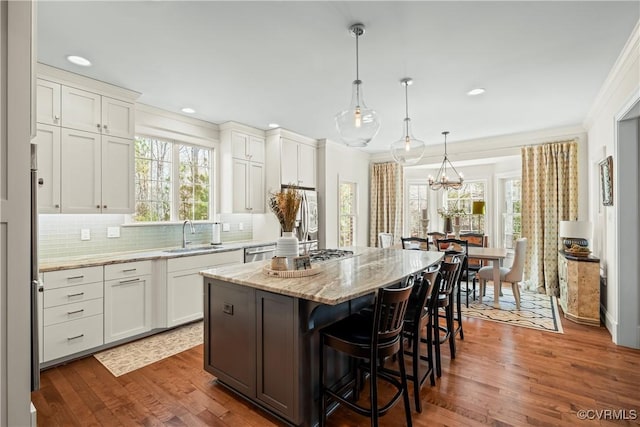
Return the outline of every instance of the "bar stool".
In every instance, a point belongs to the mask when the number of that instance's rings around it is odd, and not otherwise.
[[[435,374],[433,350],[433,335],[432,322],[434,318],[433,313],[436,309],[438,298],[441,277],[439,271],[441,265],[435,265],[424,273],[421,279],[415,280],[413,290],[405,316],[403,331],[405,337],[409,339],[411,345],[410,350],[405,348],[405,354],[412,357],[412,373],[407,375],[407,379],[414,383],[414,395],[416,411],[422,413],[420,394],[421,387],[429,376],[431,386],[435,386]],[[420,344],[426,344],[426,356],[420,353]],[[422,362],[426,362],[427,366],[425,372],[420,372]],[[426,337],[422,335],[423,329],[426,333]]]
[[[437,376],[441,378],[441,356],[440,345],[449,339],[451,358],[455,359],[455,343],[454,310],[454,302],[453,300],[456,286],[460,272],[461,263],[458,258],[452,257],[451,262],[443,261],[440,268],[441,277],[438,298],[438,302],[432,313],[433,317],[432,321],[434,333],[435,356],[436,372]],[[446,321],[446,328],[439,325],[439,309],[444,309],[444,317]],[[443,337],[439,337],[441,329],[445,333]]]
[[[403,353],[403,322],[412,288],[411,284],[396,288],[391,287],[378,289],[372,315],[367,313],[356,313],[327,327],[320,331],[320,427],[326,424],[326,410],[329,397],[360,414],[371,418],[371,426],[378,426],[379,416],[383,415],[403,397],[407,427],[412,426],[411,413]],[[345,353],[357,362],[353,378],[345,384],[335,389],[325,383],[325,351],[326,347]],[[360,370],[370,373],[370,386],[369,407],[358,405]],[[382,379],[394,386],[397,390],[393,397],[381,408],[378,407],[378,379]],[[395,376],[392,371],[383,367],[381,362],[394,355],[398,355],[399,359],[400,377]]]

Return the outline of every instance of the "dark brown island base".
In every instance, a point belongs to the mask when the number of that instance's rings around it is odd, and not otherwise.
[[[312,426],[318,423],[319,379],[319,330],[370,304],[373,300],[376,289],[394,284],[439,262],[444,254],[438,252],[354,247],[352,256],[320,263],[321,273],[312,276],[296,278],[283,278],[267,276],[262,269],[269,262],[260,262],[224,267],[203,271],[205,299],[204,368],[217,377],[218,382],[290,424],[297,426]],[[342,354],[327,352],[328,382],[338,383],[347,379],[349,374],[348,362]]]

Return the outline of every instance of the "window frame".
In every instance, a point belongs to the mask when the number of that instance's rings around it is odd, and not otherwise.
[[[463,185],[477,184],[479,183],[483,185],[484,189],[482,199],[472,197],[465,199],[458,197],[458,200],[470,200],[469,209],[467,214],[467,218],[461,218],[461,231],[468,232],[480,230],[473,230],[473,221],[477,215],[472,215],[472,207],[473,201],[484,201],[486,207],[488,204],[488,195],[489,187],[487,179],[475,179],[471,180],[465,180]],[[440,201],[443,208],[449,206],[448,190],[444,190]],[[487,232],[487,218],[486,209],[485,207],[484,222],[484,226],[482,231],[486,236]],[[468,221],[469,228],[464,228],[464,227]]]
[[[134,212],[127,216],[127,225],[158,225],[176,223],[180,223],[185,220],[178,219],[179,193],[180,180],[179,179],[180,155],[180,146],[195,147],[209,151],[209,186],[208,190],[209,196],[208,219],[193,220],[193,222],[203,222],[205,223],[215,221],[216,216],[215,209],[216,205],[215,194],[215,185],[216,181],[215,170],[217,152],[215,147],[186,142],[178,139],[156,136],[149,133],[136,133],[134,139],[134,145],[137,138],[145,138],[157,140],[171,144],[171,174],[170,219],[166,221],[137,221],[135,218],[136,214],[134,205]],[[135,178],[135,167],[137,157],[134,157],[134,180]]]
[[[342,228],[342,220],[343,216],[352,218],[352,246],[357,246],[357,236],[358,214],[359,214],[358,207],[359,204],[358,183],[354,181],[344,180],[339,180],[338,185],[338,207],[337,212],[338,228],[337,239],[338,247],[347,246],[341,244]],[[343,214],[341,210],[341,190],[343,185],[349,185],[353,188],[352,209],[350,214]]]
[[[430,191],[432,191],[429,187],[427,180],[407,180],[405,188],[404,207],[404,227],[405,229],[403,233],[404,235],[411,236],[411,226],[410,197],[410,186],[415,185],[426,186],[426,195],[425,202],[426,200],[427,218],[429,219],[429,223],[427,225],[427,233],[431,224],[431,210],[432,200]],[[417,237],[423,237],[420,232]]]

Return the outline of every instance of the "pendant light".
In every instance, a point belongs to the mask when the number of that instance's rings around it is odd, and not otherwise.
[[[405,89],[405,116],[403,128],[403,137],[397,141],[391,144],[391,153],[395,161],[402,165],[412,165],[417,163],[422,157],[426,147],[424,142],[415,138],[412,134],[410,125],[411,119],[409,118],[408,107],[408,86],[413,84],[412,78],[404,78],[400,81]]]
[[[363,24],[358,23],[353,25],[349,28],[349,32],[356,38],[356,79],[352,84],[352,93],[351,102],[348,108],[338,113],[335,117],[337,129],[341,138],[346,145],[356,147],[365,147],[375,137],[379,130],[380,126],[380,122],[377,113],[365,105],[363,95],[362,82],[359,77],[359,44],[358,46],[359,37],[365,33],[365,28]]]
[[[431,174],[428,178],[429,187],[433,190],[439,190],[443,188],[446,190],[451,189],[459,189],[462,187],[464,179],[462,174],[457,172],[451,163],[448,158],[446,146],[446,140],[449,133],[448,131],[441,132],[444,136],[444,158],[439,170],[435,178]],[[447,176],[447,166],[451,169],[455,175],[455,180]]]

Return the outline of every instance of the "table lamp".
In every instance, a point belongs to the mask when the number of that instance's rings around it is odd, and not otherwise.
[[[564,250],[571,248],[574,244],[584,248],[589,247],[589,240],[591,236],[592,226],[591,222],[587,221],[560,221],[559,226],[559,237],[563,239]]]
[[[484,215],[485,213],[485,201],[473,201],[472,204],[472,215],[476,216],[477,215]],[[482,230],[479,230],[480,224],[480,222],[478,222],[478,228],[477,232]]]

